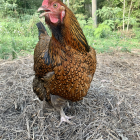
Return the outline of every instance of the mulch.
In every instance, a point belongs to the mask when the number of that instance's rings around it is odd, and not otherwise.
[[[70,121],[76,124],[70,125],[63,122],[59,128],[55,127],[59,124],[60,115],[57,111],[50,107],[46,103],[46,108],[42,110],[43,103],[39,100],[33,92],[32,85],[32,81],[34,77],[33,66],[33,56],[29,56],[15,60],[11,61],[7,61],[1,60],[0,63],[0,139],[5,140],[74,140],[140,140],[140,55],[132,53],[113,52],[109,54],[97,54],[97,69],[87,96],[81,101],[73,103],[70,102],[70,107],[65,107],[64,111],[65,111],[68,116],[76,116]]]

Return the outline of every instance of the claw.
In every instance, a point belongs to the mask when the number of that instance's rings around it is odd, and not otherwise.
[[[68,120],[74,118],[76,116],[66,116],[62,108],[61,107],[60,113],[61,117],[60,122],[58,125],[58,126],[55,127],[59,127],[60,126],[62,122],[66,122],[70,124],[70,125],[74,125],[76,123],[72,123],[72,122]]]

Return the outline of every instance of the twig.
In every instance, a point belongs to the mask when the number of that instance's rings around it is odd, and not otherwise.
[[[30,136],[30,132],[29,121],[27,117],[26,116],[26,121],[27,129],[27,133],[29,140],[31,137]]]

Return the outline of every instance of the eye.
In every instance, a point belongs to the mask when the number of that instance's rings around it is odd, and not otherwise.
[[[58,6],[57,2],[56,4],[55,2],[53,5],[54,8],[57,8]]]

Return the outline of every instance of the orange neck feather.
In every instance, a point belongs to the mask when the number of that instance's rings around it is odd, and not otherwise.
[[[57,43],[57,47],[61,47],[62,48],[66,46],[69,46],[81,52],[82,53],[89,52],[89,46],[86,39],[80,26],[75,16],[72,12],[65,4],[61,3],[61,5],[63,5],[66,9],[66,14],[64,18],[64,23],[62,24],[60,24],[54,27],[52,27],[52,39],[50,39],[56,43],[52,43],[55,44]]]

